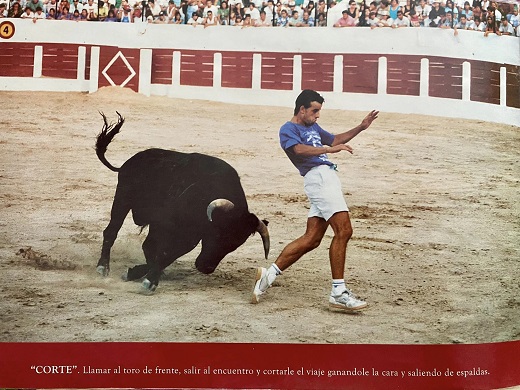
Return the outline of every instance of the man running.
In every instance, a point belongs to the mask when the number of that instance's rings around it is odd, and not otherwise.
[[[334,234],[329,251],[332,280],[332,288],[329,300],[329,307],[351,311],[357,311],[367,307],[367,303],[357,298],[346,286],[344,278],[347,245],[352,233],[348,207],[344,199],[340,181],[336,171],[336,166],[328,158],[327,153],[350,152],[354,151],[346,143],[370,126],[380,112],[372,110],[359,125],[348,131],[334,135],[321,128],[317,123],[324,99],[318,92],[304,89],[296,99],[293,118],[281,127],[279,135],[281,145],[290,160],[304,178],[304,188],[311,204],[304,235],[289,243],[283,250],[277,259],[268,269],[261,267],[257,269],[256,279],[252,299],[252,303],[258,303],[260,297],[272,284],[276,277],[297,261],[306,253],[318,247],[329,225],[332,227]]]

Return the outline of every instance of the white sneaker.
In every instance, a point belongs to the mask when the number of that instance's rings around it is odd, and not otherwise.
[[[335,296],[331,294],[329,298],[329,305],[331,308],[340,309],[347,311],[356,311],[361,310],[367,307],[368,305],[367,303],[361,300],[356,298],[356,297],[350,290],[346,289],[342,294]]]
[[[269,286],[269,284],[267,280],[267,269],[262,267],[258,267],[256,273],[255,283],[252,296],[251,303],[255,304],[259,302],[259,297],[266,291]]]

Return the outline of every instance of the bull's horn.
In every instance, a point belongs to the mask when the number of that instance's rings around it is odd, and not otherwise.
[[[270,250],[270,238],[268,229],[265,223],[261,220],[260,219],[256,230],[260,235],[262,239],[264,248],[265,258],[266,260],[268,257],[269,252]]]
[[[234,208],[234,204],[230,201],[226,199],[216,199],[209,204],[207,208],[207,216],[209,221],[212,221],[212,213],[215,208],[220,208],[225,212],[227,212]]]

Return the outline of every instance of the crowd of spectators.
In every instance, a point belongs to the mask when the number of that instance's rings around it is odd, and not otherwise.
[[[184,24],[207,27],[221,25],[248,27],[323,27],[327,26],[342,27],[396,28],[409,27],[418,27],[471,30],[482,32],[486,35],[491,34],[520,36],[518,5],[493,1],[463,0],[374,0],[367,4],[367,0],[142,0],[12,0],[8,3],[4,3],[0,0],[0,17],[40,19],[134,23],[175,24]]]

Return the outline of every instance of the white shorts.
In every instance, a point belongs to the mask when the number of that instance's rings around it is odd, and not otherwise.
[[[310,201],[311,205],[308,217],[319,217],[328,221],[335,213],[349,210],[343,195],[339,178],[334,168],[327,165],[321,165],[310,170],[304,177],[304,189]]]

